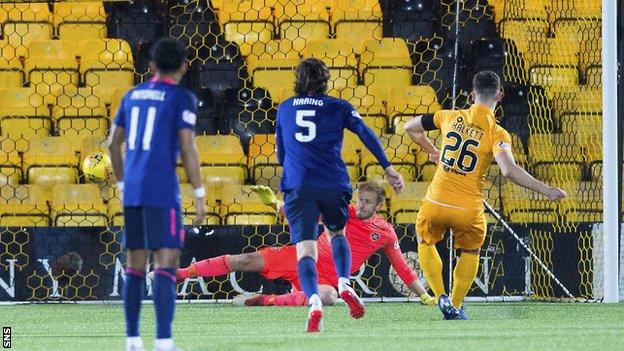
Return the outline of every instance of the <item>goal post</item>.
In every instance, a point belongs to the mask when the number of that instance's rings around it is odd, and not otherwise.
[[[604,272],[603,276],[604,302],[613,303],[619,301],[619,265],[618,258],[620,254],[618,249],[620,226],[620,185],[621,177],[618,173],[620,160],[621,144],[618,138],[618,95],[617,72],[618,59],[617,50],[618,46],[617,39],[617,6],[615,1],[602,0],[602,69],[603,139],[603,191],[604,223],[603,258]]]

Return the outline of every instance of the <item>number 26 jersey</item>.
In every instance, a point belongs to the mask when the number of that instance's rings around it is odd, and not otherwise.
[[[470,108],[462,110],[443,110],[436,112],[433,118],[433,124],[441,131],[440,159],[433,179],[428,189],[427,198],[441,203],[463,207],[482,206],[483,197],[482,193],[486,174],[495,154],[503,150],[511,150],[511,139],[509,133],[497,124],[493,110],[486,106],[474,103]]]

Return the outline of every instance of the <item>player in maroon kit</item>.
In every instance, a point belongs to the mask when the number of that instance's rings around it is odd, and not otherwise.
[[[349,216],[346,226],[346,236],[352,252],[352,273],[357,272],[370,256],[382,249],[399,276],[412,292],[416,293],[425,305],[435,305],[435,300],[426,291],[414,270],[410,268],[401,252],[397,236],[392,225],[376,213],[381,209],[385,196],[385,190],[375,182],[366,182],[358,185],[357,204],[349,206]],[[255,294],[251,295],[240,295],[235,298],[235,304],[247,306],[306,306],[306,296],[301,290],[297,274],[297,261],[295,245],[264,248],[256,252],[236,255],[225,255],[200,261],[177,271],[178,281],[190,277],[223,275],[233,271],[259,272],[265,279],[286,279],[293,285],[293,292],[282,295]],[[338,283],[330,244],[327,235],[321,235],[318,240],[318,259],[317,263],[319,292],[323,305],[332,305],[338,298],[336,287]],[[281,210],[281,205],[270,188],[263,186],[253,187],[264,203]],[[357,319],[360,311],[347,304],[353,317]]]

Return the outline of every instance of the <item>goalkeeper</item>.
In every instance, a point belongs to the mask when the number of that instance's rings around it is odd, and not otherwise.
[[[360,183],[358,188],[357,203],[349,206],[349,216],[346,226],[346,237],[352,252],[352,273],[358,271],[365,261],[377,251],[383,249],[392,266],[409,289],[420,297],[422,304],[435,305],[435,299],[427,293],[414,270],[409,267],[400,249],[397,236],[391,224],[377,214],[385,198],[385,190],[375,182]],[[257,294],[248,296],[240,295],[235,298],[234,303],[243,306],[306,306],[306,297],[300,286],[297,274],[297,266],[296,247],[292,245],[277,247],[268,247],[252,253],[233,255],[227,255],[206,259],[177,270],[177,279],[181,280],[191,277],[224,275],[232,271],[259,272],[265,279],[286,279],[293,285],[293,292],[282,295]],[[323,305],[332,305],[337,299],[337,277],[333,260],[331,245],[327,235],[321,235],[318,240],[318,259],[317,263],[319,292]],[[253,190],[257,193],[264,203],[281,211],[282,206],[271,189],[265,186],[254,186]],[[350,311],[353,316],[356,311]]]

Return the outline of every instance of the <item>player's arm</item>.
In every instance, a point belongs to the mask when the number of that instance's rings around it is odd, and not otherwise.
[[[433,115],[420,115],[405,123],[404,129],[413,141],[417,143],[420,147],[428,153],[431,161],[437,163],[440,156],[440,152],[426,135],[424,131],[428,131],[438,129],[435,125]]]
[[[494,156],[503,176],[504,176],[513,182],[523,187],[537,192],[544,195],[550,200],[557,201],[568,195],[560,188],[550,186],[536,179],[527,172],[521,167],[517,165],[509,148],[504,148],[494,154]]]
[[[423,305],[435,305],[435,299],[429,295],[419,279],[417,274],[409,265],[401,252],[396,234],[393,230],[390,237],[392,238],[384,248],[384,251],[391,265],[395,270],[401,279],[408,287],[411,291],[419,296]]]
[[[195,190],[195,203],[197,215],[193,222],[194,225],[203,225],[206,212],[205,203],[206,193],[202,183],[199,162],[199,158],[195,138],[195,134],[194,130],[188,128],[184,128],[178,130],[178,135],[180,142],[180,150],[181,160],[185,170],[188,179]]]
[[[276,145],[275,145],[277,157],[279,164],[283,166],[284,158],[284,149],[282,135],[281,126],[279,122],[279,118],[280,114],[279,108],[278,107],[278,112],[276,126],[276,130],[275,135]]]
[[[125,136],[125,128],[117,125],[113,124],[109,138],[108,143],[109,151],[114,174],[118,182],[118,185],[123,192],[123,167],[122,146],[124,142]]]
[[[347,121],[346,128],[355,133],[367,148],[376,158],[384,170],[388,182],[398,194],[401,192],[404,186],[404,182],[402,176],[397,172],[389,161],[378,138],[375,134],[363,121],[361,117],[352,106],[348,105],[346,116]]]

